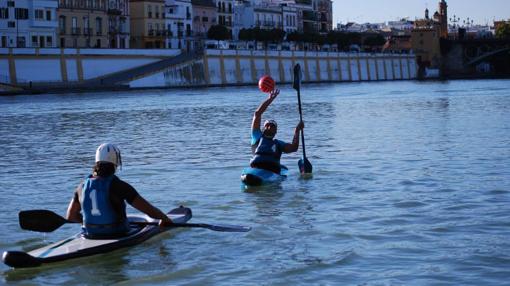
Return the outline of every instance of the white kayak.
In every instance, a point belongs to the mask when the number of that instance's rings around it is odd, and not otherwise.
[[[68,238],[44,247],[27,252],[17,251],[7,251],[3,253],[2,260],[6,265],[17,268],[34,267],[53,262],[62,261],[69,259],[108,252],[121,248],[135,245],[172,228],[162,228],[157,225],[158,220],[153,219],[147,216],[138,215],[131,215],[127,218],[132,223],[131,230],[127,235],[120,238],[108,239],[94,239],[86,238],[81,232]],[[167,213],[174,223],[185,223],[191,219],[192,215],[191,209],[182,206]],[[144,225],[143,223],[153,223]]]

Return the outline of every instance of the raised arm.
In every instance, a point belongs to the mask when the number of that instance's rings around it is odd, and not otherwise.
[[[278,89],[274,89],[276,90],[271,91],[268,97],[257,109],[254,114],[252,121],[252,130],[259,130],[260,128],[262,115],[266,110],[267,108],[273,101],[278,95],[281,91]]]
[[[304,122],[302,121],[300,121],[296,127],[294,133],[293,139],[291,144],[285,144],[283,148],[283,152],[286,153],[290,153],[295,152],[298,150],[299,146],[299,138],[300,132],[304,127]]]

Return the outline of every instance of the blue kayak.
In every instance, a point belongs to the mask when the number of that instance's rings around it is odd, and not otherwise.
[[[244,169],[241,175],[241,180],[244,188],[256,186],[261,186],[276,183],[281,181],[287,177],[288,169],[283,165],[281,165],[281,170],[279,174],[264,169],[254,168],[249,167]]]

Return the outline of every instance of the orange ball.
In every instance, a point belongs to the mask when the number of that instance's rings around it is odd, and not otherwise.
[[[274,90],[275,88],[275,81],[268,75],[263,75],[259,80],[258,85],[260,90],[265,93],[268,93]]]

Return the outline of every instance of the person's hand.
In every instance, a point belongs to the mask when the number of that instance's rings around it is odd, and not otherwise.
[[[166,219],[161,219],[158,224],[159,227],[170,227],[173,223],[171,219],[167,217]]]
[[[304,123],[305,122],[301,121],[297,124],[296,129],[296,130],[301,131],[303,128],[304,130]]]
[[[274,90],[270,92],[269,97],[273,100],[279,95],[280,91],[279,89],[274,89]]]

